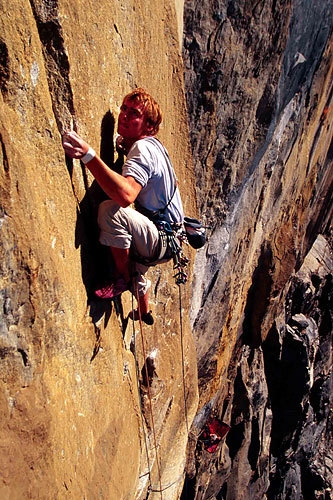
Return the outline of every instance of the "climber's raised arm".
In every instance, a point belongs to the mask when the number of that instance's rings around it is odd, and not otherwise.
[[[125,177],[112,170],[104,163],[90,146],[74,131],[67,131],[63,136],[63,145],[66,155],[74,159],[79,159],[84,162],[95,178],[98,183],[107,195],[121,206],[125,207],[134,202],[142,188],[142,187],[133,177],[129,176]]]

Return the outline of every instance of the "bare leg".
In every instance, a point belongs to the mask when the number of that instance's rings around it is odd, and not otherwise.
[[[130,281],[130,266],[129,249],[123,249],[114,247],[110,247],[117,271],[127,283]],[[144,295],[137,296],[136,290],[134,294],[135,295],[138,303],[138,309],[142,318],[143,318],[146,323],[151,325],[155,322],[149,311],[149,294],[148,290]]]
[[[147,314],[149,311],[149,297],[148,290],[145,294],[138,297],[138,304],[141,314],[142,315]]]
[[[138,307],[137,309],[133,310],[129,313],[129,317],[134,320],[139,320],[141,316],[141,318],[145,323],[149,325],[153,325],[154,323],[154,319],[149,308],[148,292],[144,293],[146,294],[137,297]]]
[[[117,271],[121,275],[122,275],[125,281],[129,283],[130,277],[130,268],[129,249],[125,249],[113,247],[110,247],[112,255],[114,259]],[[145,314],[149,312],[149,303],[148,290],[144,295],[140,295],[137,299],[141,314]]]
[[[125,249],[113,247],[110,247],[113,258],[115,262],[116,268],[118,273],[124,278],[125,282],[129,282],[130,280],[130,268],[129,249]]]

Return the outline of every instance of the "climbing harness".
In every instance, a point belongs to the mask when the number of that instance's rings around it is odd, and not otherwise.
[[[184,284],[187,282],[187,277],[186,268],[190,260],[184,255],[182,248],[182,242],[186,242],[186,234],[180,223],[171,223],[164,220],[160,219],[153,221],[159,233],[159,243],[158,248],[154,256],[149,258],[143,257],[138,255],[132,251],[131,256],[132,260],[149,266],[154,265],[161,261],[173,260],[173,268],[176,272],[173,276],[177,285]]]

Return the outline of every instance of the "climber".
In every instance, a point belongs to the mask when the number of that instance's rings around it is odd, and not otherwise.
[[[198,439],[203,442],[205,450],[211,453],[215,452],[219,444],[223,438],[230,430],[230,426],[215,417],[209,417],[202,432],[200,434]]]
[[[149,309],[148,291],[152,283],[145,276],[149,266],[170,260],[171,256],[162,233],[152,220],[158,212],[175,235],[179,233],[184,217],[182,203],[175,176],[167,151],[156,137],[162,117],[159,105],[143,88],[137,88],[124,97],[118,120],[117,149],[127,156],[121,175],[109,168],[89,145],[75,131],[66,131],[63,136],[63,145],[65,152],[69,157],[82,160],[110,199],[102,202],[99,208],[98,218],[101,244],[109,246],[115,263],[116,271],[114,281],[95,291],[97,298],[111,299],[130,289],[138,301],[138,309],[132,310],[129,316],[135,320],[141,317],[146,324],[153,324],[154,320]],[[136,209],[129,207],[133,202]]]

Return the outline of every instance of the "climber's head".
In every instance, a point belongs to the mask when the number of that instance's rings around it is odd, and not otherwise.
[[[118,121],[118,133],[125,138],[138,140],[139,139],[146,136],[153,136],[157,134],[162,120],[162,116],[159,105],[157,103],[143,88],[137,88],[125,96],[123,103],[120,109],[120,113]]]

